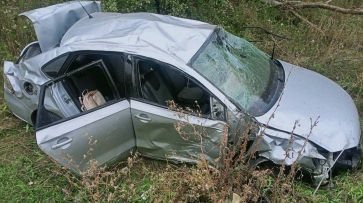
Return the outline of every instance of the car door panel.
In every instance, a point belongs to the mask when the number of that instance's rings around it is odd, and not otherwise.
[[[191,125],[187,125],[181,129],[182,132],[191,133],[190,135],[180,135],[175,127],[175,122],[185,122],[185,119],[178,116],[176,112],[160,107],[143,102],[131,100],[131,111],[136,138],[136,142],[138,150],[142,155],[158,159],[166,159],[187,162],[196,162],[202,151],[206,155],[206,159],[212,164],[219,155],[220,146],[225,139],[223,139],[223,134],[225,126],[225,122],[201,118],[192,115],[188,116],[188,120]],[[198,132],[203,132],[202,138],[194,134],[193,135],[194,130],[193,125]]]
[[[41,86],[39,100],[36,134],[37,143],[44,152],[64,166],[68,167],[77,173],[84,171],[89,167],[89,160],[93,159],[97,161],[98,165],[110,165],[119,160],[124,159],[130,155],[130,151],[136,148],[136,139],[134,133],[131,116],[130,103],[126,98],[119,95],[111,76],[102,60],[98,60],[52,80]],[[71,114],[62,116],[55,110],[60,108],[59,102],[63,102],[68,105],[74,105],[77,101],[81,107],[81,103],[82,97],[77,98],[75,92],[74,88],[79,88],[71,85],[74,79],[92,74],[97,72],[97,79],[102,78],[107,81],[102,83],[102,88],[97,85],[99,95],[105,96],[105,103],[100,104],[88,109],[73,106],[80,109]],[[65,85],[69,86],[63,92],[67,99],[59,99],[59,91],[53,87]],[[93,83],[94,81],[92,77],[84,82]],[[82,89],[76,91],[82,90],[82,95],[84,94]],[[58,103],[55,101],[58,97]]]
[[[81,171],[87,168],[87,162],[91,157],[98,161],[99,165],[107,164],[111,161],[113,162],[125,158],[130,155],[130,150],[134,149],[136,145],[130,117],[130,103],[126,100],[124,100],[103,108],[47,128],[36,131],[37,142],[41,149],[55,160],[59,161],[62,165],[66,166],[70,162],[68,155],[72,157],[72,165],[67,166],[75,170],[74,166],[80,164]],[[92,154],[87,154],[90,148],[93,148]],[[96,144],[92,146],[89,144],[96,141]],[[84,161],[84,155],[87,155]]]

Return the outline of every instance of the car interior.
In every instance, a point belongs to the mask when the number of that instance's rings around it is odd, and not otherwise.
[[[84,54],[82,55],[78,55],[72,62],[66,71],[66,72],[70,72],[91,63],[95,61],[102,60],[111,76],[122,98],[124,96],[125,88],[123,84],[124,84],[124,56],[120,54]],[[85,78],[75,82],[78,83],[76,84],[88,86],[86,85],[92,85],[89,83],[95,83],[93,82],[92,82],[91,78],[85,79]]]
[[[146,60],[138,62],[139,74],[141,89],[142,97],[147,100],[160,105],[164,106],[168,106],[167,101],[173,100],[177,104],[182,107],[187,108],[191,108],[195,112],[199,109],[203,115],[210,115],[211,111],[210,100],[210,95],[196,83],[191,79],[178,72],[178,71],[170,67],[160,65],[151,61]]]
[[[65,88],[70,96],[81,111],[88,110],[88,108],[83,109],[85,102],[89,100],[87,98],[91,98],[91,101],[98,103],[93,105],[96,106],[106,103],[115,99],[115,94],[112,90],[111,86],[111,82],[106,75],[108,74],[103,70],[101,66],[95,66],[75,73],[69,78],[63,82]],[[101,62],[102,66],[106,69],[115,84],[117,90],[121,97],[123,97],[125,91],[123,83],[124,81],[124,59],[122,55],[118,54],[87,54],[83,55],[78,55],[72,62],[66,71],[67,72],[71,72],[80,68],[86,66],[95,62]],[[87,97],[86,99],[83,98]]]
[[[100,106],[116,99],[118,93],[122,98],[124,94],[124,84],[123,86],[124,78],[124,62],[123,64],[124,59],[122,55],[110,54],[89,54],[85,55],[78,55],[72,62],[66,71],[66,72],[71,74],[67,77],[55,83],[62,83],[63,91],[58,92],[64,102],[63,107],[69,109],[66,111],[71,111],[73,116],[80,112],[88,110],[95,107]],[[65,115],[62,116],[55,113],[45,105],[45,109],[41,111],[44,115],[41,116],[42,125],[46,125],[62,119]],[[46,104],[48,99],[46,96],[44,101]],[[73,103],[72,107],[66,106]],[[108,76],[110,76],[113,80],[111,81]]]
[[[66,104],[74,102],[75,110],[74,115],[79,113],[115,100],[118,93],[121,98],[125,98],[124,71],[124,56],[113,54],[87,54],[83,55],[78,55],[69,66],[65,73],[71,73],[70,76],[65,78],[60,81],[63,85],[65,92],[61,98]],[[208,117],[220,119],[224,117],[216,116],[214,110],[212,115],[211,108],[212,103],[214,109],[216,101],[211,101],[212,98],[208,92],[192,79],[171,67],[162,65],[149,60],[138,60],[137,65],[139,71],[140,87],[142,98],[156,104],[164,107],[168,107],[168,101],[173,100],[177,105],[185,110],[191,109],[195,113],[200,111],[203,117]],[[64,116],[53,116],[55,121],[60,119]],[[47,120],[53,115],[47,115]],[[111,81],[107,75],[111,76]]]
[[[90,109],[82,109],[82,105],[84,104],[84,98],[90,93],[94,91],[98,92],[97,98],[93,100],[100,99],[104,101],[99,104],[95,106],[97,106],[113,100],[116,98],[110,84],[110,82],[103,70],[101,66],[97,65],[81,71],[78,71],[70,76],[68,79],[63,82],[64,86],[71,98],[75,98],[73,100],[78,108],[82,111]]]

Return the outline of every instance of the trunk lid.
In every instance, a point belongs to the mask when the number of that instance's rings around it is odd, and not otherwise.
[[[98,1],[81,1],[81,4],[76,1],[72,1],[33,10],[26,12],[20,14],[20,16],[26,16],[33,22],[35,31],[41,48],[42,52],[45,52],[53,48],[59,44],[63,36],[68,30],[72,26],[79,20],[87,16],[88,16],[86,12],[81,5],[86,9],[88,13],[101,12],[101,3]]]

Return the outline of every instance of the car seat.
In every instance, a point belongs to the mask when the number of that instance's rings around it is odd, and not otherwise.
[[[160,73],[153,69],[151,65],[150,64],[146,64],[142,66],[140,66],[141,80],[141,88],[144,98],[151,101],[162,105],[167,106],[167,102],[166,101],[170,100],[174,100],[174,98],[172,94],[167,86],[168,85],[164,78],[162,77]]]

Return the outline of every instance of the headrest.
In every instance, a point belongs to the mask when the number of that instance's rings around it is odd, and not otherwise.
[[[148,82],[155,91],[158,91],[160,87],[160,84],[159,77],[158,77],[156,72],[151,70],[151,71],[147,72],[149,73],[144,74],[144,77],[143,78],[145,82]]]

